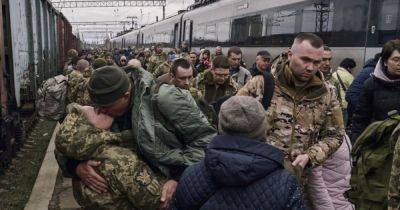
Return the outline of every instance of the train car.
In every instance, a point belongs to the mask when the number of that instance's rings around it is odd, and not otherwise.
[[[348,57],[355,59],[358,65],[357,70],[361,68],[363,63],[380,51],[384,43],[389,40],[400,37],[400,0],[354,0],[350,1],[334,0],[269,0],[266,4],[266,0],[222,0],[206,6],[187,11],[174,17],[178,22],[171,21],[167,19],[147,26],[141,29],[145,33],[143,42],[147,45],[152,45],[159,41],[160,34],[158,29],[149,30],[155,26],[173,32],[169,44],[177,48],[180,42],[187,41],[192,48],[198,51],[200,47],[213,48],[217,45],[222,46],[225,53],[230,46],[236,45],[242,47],[244,60],[251,64],[254,60],[257,51],[265,49],[275,56],[288,48],[296,35],[301,32],[310,32],[315,33],[322,37],[325,43],[332,48],[334,55],[333,64],[337,65],[343,58]]]
[[[0,0],[2,7],[0,18],[0,80],[1,106],[0,127],[1,131],[0,136],[0,170],[8,164],[12,156],[23,143],[25,128],[21,116],[31,114],[34,110],[35,98],[37,90],[43,81],[58,74],[62,68],[65,51],[64,49],[75,48],[79,47],[80,42],[72,33],[71,27],[67,23],[66,19],[59,13],[55,9],[48,0]],[[59,22],[64,21],[64,25],[60,27]]]

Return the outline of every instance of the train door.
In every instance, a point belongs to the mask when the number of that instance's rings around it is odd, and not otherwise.
[[[3,32],[2,34],[3,38],[1,41],[3,44],[3,48],[0,49],[4,54],[4,58],[2,55],[2,69],[4,70],[3,75],[8,75],[9,77],[4,78],[3,82],[4,82],[3,86],[5,87],[1,94],[6,96],[7,101],[7,105],[6,107],[10,108],[9,105],[16,106],[15,91],[14,83],[13,62],[13,57],[11,37],[10,15],[9,10],[9,2],[6,0],[2,0],[2,21],[3,25],[1,26]]]
[[[189,50],[191,50],[192,46],[192,42],[193,32],[193,22],[191,19],[189,29],[189,44],[188,42],[189,46]]]
[[[183,22],[183,30],[182,41],[184,41],[188,42],[189,48],[190,51],[192,43],[193,26],[193,21],[188,19]]]
[[[140,33],[138,33],[136,39],[136,47],[139,48],[140,44]]]
[[[2,5],[2,10],[0,10],[0,62],[0,119],[8,113],[7,106],[7,98],[8,94],[6,86],[6,78],[4,77],[6,69],[5,68],[5,41],[5,36],[9,36],[6,32],[6,24],[2,21],[6,21],[5,16],[6,15],[5,6],[1,3],[5,1],[0,0],[0,5]]]
[[[368,27],[366,48],[365,51],[365,61],[369,59],[374,57],[375,54],[381,52],[382,47],[386,42],[390,40],[397,39],[400,37],[400,1],[396,0],[388,0],[376,1],[370,0],[369,22]]]
[[[174,26],[174,39],[173,37],[174,42],[172,43],[174,43],[174,47],[179,47],[180,38],[179,29],[179,23],[176,23]]]

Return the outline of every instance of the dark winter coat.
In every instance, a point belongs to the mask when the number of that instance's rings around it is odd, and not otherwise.
[[[294,176],[283,168],[283,155],[281,151],[274,147],[258,141],[236,136],[221,135],[214,138],[208,147],[204,160],[186,169],[178,185],[174,199],[174,209],[227,209],[231,210],[236,209],[272,209],[276,210],[285,209],[305,209],[302,199],[300,189]]]
[[[355,78],[352,83],[347,90],[345,98],[348,103],[348,111],[353,112],[354,110],[357,106],[359,102],[359,98],[364,85],[364,82],[369,78],[370,78],[375,68],[377,61],[378,60],[371,59],[366,62],[366,63],[363,68],[360,72]]]
[[[359,102],[353,117],[353,123],[352,136],[351,140],[354,142],[367,126],[373,122],[383,120],[388,117],[388,112],[392,110],[400,110],[400,80],[392,80],[387,77],[383,71],[379,61],[371,77],[365,81],[364,86],[362,90],[360,95]]]

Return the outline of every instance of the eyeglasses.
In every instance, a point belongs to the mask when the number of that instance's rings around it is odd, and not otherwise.
[[[397,63],[397,65],[400,65],[400,58],[393,58],[388,60],[392,61],[390,62]]]

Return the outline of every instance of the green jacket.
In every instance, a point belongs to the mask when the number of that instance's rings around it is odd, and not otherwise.
[[[132,128],[133,138],[137,147],[137,151],[143,155],[151,164],[159,169],[166,175],[170,175],[170,168],[184,168],[200,161],[204,156],[204,150],[210,141],[216,134],[216,130],[210,125],[205,117],[197,106],[189,91],[178,88],[172,85],[163,84],[157,90],[154,79],[150,73],[141,68],[137,68],[131,72],[131,77],[134,82],[134,94],[132,112]]]

